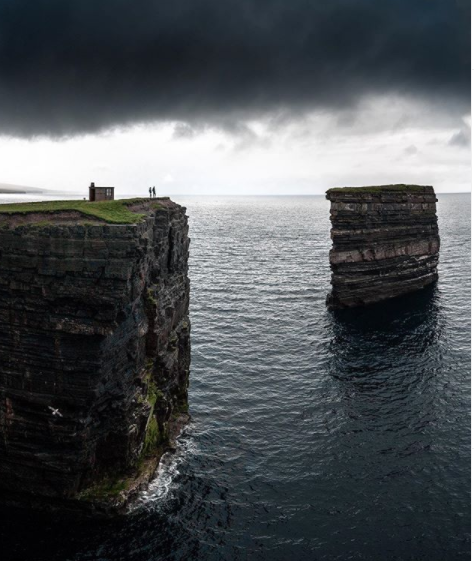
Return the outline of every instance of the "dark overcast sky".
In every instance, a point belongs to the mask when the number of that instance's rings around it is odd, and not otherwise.
[[[298,112],[314,108],[343,109],[369,94],[396,93],[456,104],[460,111],[468,112],[470,91],[470,0],[171,0],[0,0],[0,133],[24,136],[36,134],[74,134],[141,121],[171,120],[217,122],[224,117],[258,116],[277,109]]]

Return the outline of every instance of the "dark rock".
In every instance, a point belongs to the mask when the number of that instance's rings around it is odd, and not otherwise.
[[[187,417],[187,394],[190,357],[188,254],[188,226],[184,208],[168,200],[143,204],[135,210],[146,214],[142,222],[128,225],[114,225],[67,218],[61,224],[14,225],[6,216],[0,221],[0,499],[20,504],[67,508],[107,514],[122,511],[127,503],[151,478],[164,451],[172,445],[176,433]]]
[[[327,306],[334,309],[370,304],[420,289],[438,280],[437,268],[440,243],[436,212],[436,198],[433,188],[429,186],[391,185],[378,187],[330,189],[325,196],[331,202],[331,234],[333,245],[330,254],[332,292],[327,297]]]

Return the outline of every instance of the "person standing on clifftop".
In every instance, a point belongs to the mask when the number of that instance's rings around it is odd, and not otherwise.
[[[149,192],[150,200],[152,197],[152,189],[153,188],[149,187]]]
[[[155,187],[154,185],[152,190],[153,194],[153,198],[156,198],[156,192]]]

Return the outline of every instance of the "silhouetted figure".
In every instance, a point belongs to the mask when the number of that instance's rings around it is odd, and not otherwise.
[[[152,190],[153,194],[153,198],[157,197],[156,196],[156,192],[155,187],[154,185]]]
[[[152,197],[152,189],[153,188],[149,187],[149,195],[151,199]]]

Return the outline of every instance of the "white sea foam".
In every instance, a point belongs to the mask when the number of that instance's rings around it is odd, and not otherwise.
[[[141,492],[137,499],[130,507],[130,512],[142,509],[159,508],[159,503],[163,503],[170,495],[177,486],[176,481],[180,474],[180,467],[187,462],[189,457],[197,453],[197,445],[190,435],[186,434],[181,436],[177,440],[177,447],[175,452],[166,452],[161,459],[157,470],[153,479],[147,488]],[[189,430],[190,426],[185,429]]]

